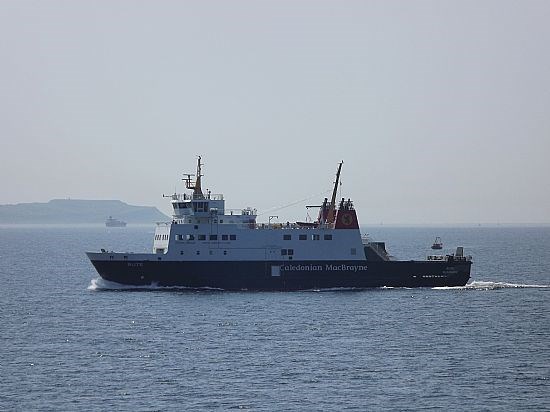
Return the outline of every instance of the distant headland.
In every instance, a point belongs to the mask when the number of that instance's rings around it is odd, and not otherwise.
[[[111,216],[129,223],[150,223],[170,220],[170,218],[161,212],[155,207],[130,205],[119,200],[91,200],[69,199],[54,199],[44,203],[25,203],[0,205],[0,223],[5,224],[86,224],[105,223],[106,217]]]

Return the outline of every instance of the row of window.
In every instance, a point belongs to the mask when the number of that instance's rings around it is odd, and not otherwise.
[[[209,251],[209,255],[213,255],[214,253],[214,251],[210,250]],[[227,250],[224,250],[223,253],[223,255],[227,255],[228,254]],[[201,251],[197,250],[196,253],[196,255],[200,255],[201,253]],[[182,251],[184,250],[180,251],[180,255],[184,255],[184,251]]]
[[[283,236],[283,240],[292,240],[292,235],[290,234],[284,234]],[[307,240],[308,236],[307,234],[300,234],[298,238],[300,239],[298,240]],[[312,240],[320,240],[320,235],[318,234],[314,234],[310,236]],[[325,239],[323,240],[332,240],[332,234],[325,234],[323,238]]]
[[[208,236],[204,234],[193,235],[195,234],[188,234],[184,235],[178,234],[175,236],[175,240],[181,241],[182,240],[192,241],[197,240],[202,241],[206,241],[207,239],[211,241],[217,241],[221,236],[222,241],[232,240],[236,240],[238,236],[234,235],[229,235],[225,234],[220,236],[216,234],[212,234]]]
[[[234,240],[238,239],[236,235],[229,235],[225,234],[221,235],[212,234],[208,236],[203,234],[196,235],[192,234],[182,235],[179,234],[175,236],[175,240],[184,240],[191,241],[195,240],[204,241],[206,240],[217,241],[220,236],[222,241]],[[169,235],[156,235],[154,240],[167,240]],[[283,234],[283,240],[292,240],[292,234]],[[323,237],[324,240],[333,240],[332,234],[325,234]],[[298,238],[300,240],[308,240],[308,235],[304,234],[300,234]],[[314,234],[310,236],[312,240],[320,240],[320,234]]]

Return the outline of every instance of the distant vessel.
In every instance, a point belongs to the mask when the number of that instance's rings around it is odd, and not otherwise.
[[[331,199],[325,198],[320,206],[316,222],[298,222],[274,223],[270,221],[258,224],[256,209],[226,210],[224,196],[220,194],[203,193],[201,183],[201,160],[199,156],[195,181],[188,173],[184,181],[193,194],[175,194],[171,196],[173,215],[172,222],[158,223],[155,232],[152,253],[130,253],[110,252],[104,249],[99,252],[87,252],[87,256],[102,278],[125,285],[171,286],[195,289],[290,291],[339,288],[408,287],[464,286],[470,278],[471,257],[464,255],[462,247],[458,247],[455,253],[442,256],[430,256],[425,260],[394,260],[386,250],[385,242],[373,242],[361,235],[357,216],[351,199],[336,201],[342,162],[338,166]]]
[[[434,242],[431,247],[431,248],[435,250],[440,249],[442,249],[443,245],[440,237],[436,237]]]
[[[126,227],[127,223],[123,221],[116,219],[111,216],[109,216],[106,221],[105,223],[106,227]]]

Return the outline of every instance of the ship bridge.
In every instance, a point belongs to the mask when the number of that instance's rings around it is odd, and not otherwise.
[[[222,194],[215,194],[207,193],[207,196],[198,196],[183,194],[176,194],[172,195],[173,218],[178,219],[183,219],[186,217],[193,215],[199,217],[204,217],[212,215],[223,215],[225,212],[225,202]]]
[[[213,194],[208,190],[206,196],[202,190],[202,166],[200,155],[198,158],[196,175],[192,174],[186,174],[184,180],[187,189],[194,190],[192,195],[174,193],[172,196],[173,217],[175,221],[184,219],[191,216],[200,217],[207,217],[215,215],[223,215],[225,212],[225,202],[222,194]],[[192,176],[197,177],[193,182]]]
[[[223,223],[243,223],[251,226],[255,224],[256,220],[256,209],[248,208],[236,211],[234,210],[226,211],[224,196],[221,194],[214,194],[209,191],[203,194],[202,185],[202,167],[201,158],[199,155],[196,174],[185,174],[184,181],[187,189],[193,190],[193,194],[179,194],[175,193],[171,196],[171,200],[173,211],[173,221],[178,224]],[[195,175],[195,181],[191,178]]]

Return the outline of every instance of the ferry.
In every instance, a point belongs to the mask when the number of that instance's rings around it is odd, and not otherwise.
[[[257,210],[249,207],[237,211],[226,210],[224,195],[202,192],[202,157],[198,157],[196,174],[184,174],[185,187],[192,193],[174,194],[170,196],[174,216],[170,222],[156,223],[152,253],[126,253],[109,251],[87,252],[88,257],[102,279],[124,285],[200,289],[267,291],[285,291],[339,289],[356,289],[386,287],[423,287],[464,286],[470,278],[472,257],[464,255],[463,247],[458,247],[454,254],[428,256],[425,260],[395,260],[387,251],[384,242],[371,241],[361,234],[357,214],[351,199],[336,199],[343,162],[338,165],[331,199],[325,198],[319,208],[318,216],[315,222],[299,222],[275,223],[270,220],[262,223],[257,221]]]
[[[126,227],[127,223],[118,219],[113,218],[112,216],[108,216],[105,223],[106,227]]]

